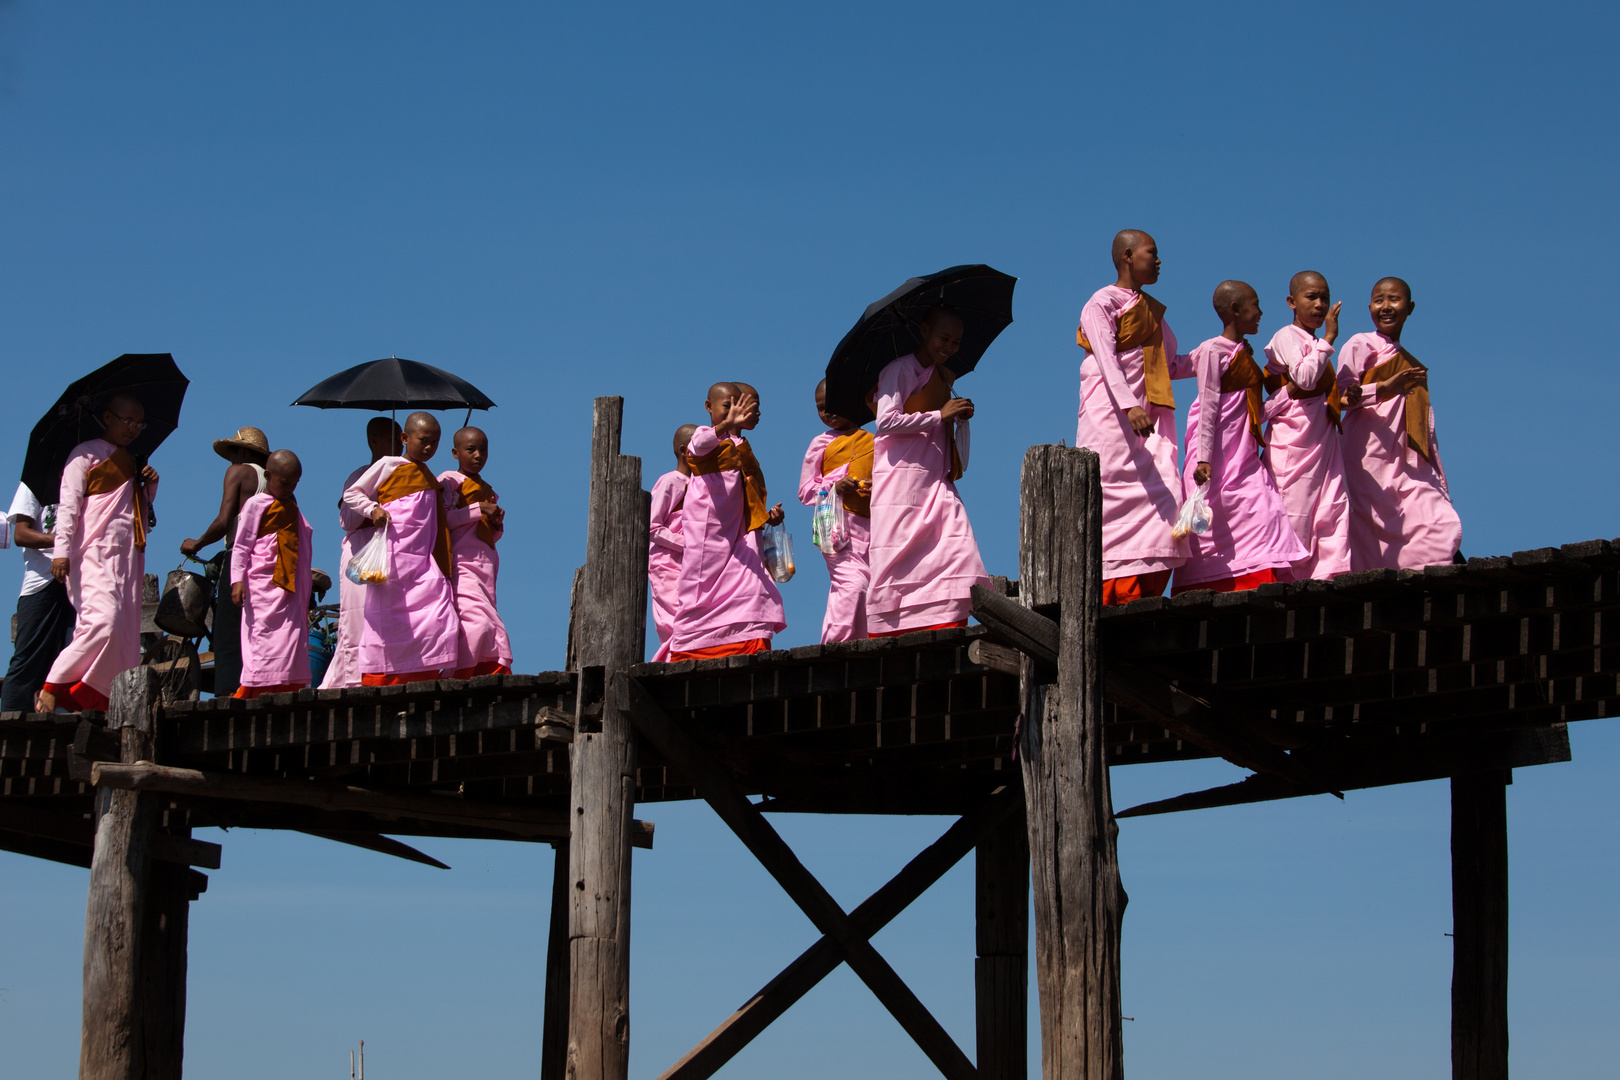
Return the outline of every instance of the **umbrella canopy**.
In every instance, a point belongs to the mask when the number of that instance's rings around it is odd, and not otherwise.
[[[325,379],[299,397],[292,404],[323,408],[343,408],[382,411],[402,409],[443,410],[463,408],[487,410],[496,406],[493,401],[470,383],[437,367],[396,357],[392,357],[358,365]]]
[[[129,393],[142,402],[147,427],[127,449],[141,465],[176,428],[189,381],[177,367],[170,353],[124,355],[71,384],[31,432],[21,477],[43,505],[59,502],[62,471],[71,452],[79,443],[103,436],[102,416],[107,400],[116,393]]]
[[[954,267],[910,280],[870,306],[838,345],[826,367],[828,409],[859,424],[874,419],[865,402],[885,365],[915,351],[921,341],[918,328],[927,310],[940,303],[953,307],[964,321],[961,348],[945,366],[959,376],[972,370],[999,333],[1012,322],[1012,298],[1017,279],[980,263]]]

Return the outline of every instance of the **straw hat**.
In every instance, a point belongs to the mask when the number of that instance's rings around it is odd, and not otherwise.
[[[264,433],[256,427],[244,426],[229,438],[214,440],[212,445],[215,453],[229,460],[229,451],[233,449],[250,451],[266,457],[270,452],[268,441]]]

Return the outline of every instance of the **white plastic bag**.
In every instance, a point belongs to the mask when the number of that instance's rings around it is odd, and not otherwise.
[[[838,496],[835,488],[823,487],[819,492],[813,508],[812,533],[813,544],[826,555],[831,555],[848,546],[850,541],[843,502]]]
[[[767,571],[777,583],[785,583],[790,580],[796,572],[791,535],[785,531],[784,526],[765,526],[762,534],[761,553]]]
[[[1204,535],[1210,531],[1214,515],[1204,496],[1204,487],[1198,486],[1184,502],[1172,531],[1172,538],[1180,540],[1191,534]]]
[[[371,585],[387,583],[391,577],[391,563],[387,541],[387,525],[372,528],[372,536],[351,558],[345,572],[350,581],[359,585]]]

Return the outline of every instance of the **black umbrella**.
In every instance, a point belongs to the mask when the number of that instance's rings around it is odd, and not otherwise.
[[[142,465],[176,427],[189,382],[168,353],[152,354],[125,354],[71,384],[31,432],[21,478],[43,505],[59,502],[61,474],[72,449],[82,442],[104,435],[101,419],[107,400],[119,392],[131,394],[143,404],[146,427],[127,450]]]
[[[870,306],[836,348],[826,368],[828,410],[860,424],[874,419],[866,401],[884,367],[894,359],[914,352],[921,342],[918,327],[928,309],[942,303],[954,308],[964,321],[961,348],[945,366],[959,376],[972,370],[987,348],[1012,320],[1012,298],[1017,279],[982,264],[957,266],[923,277],[913,278]]]
[[[444,410],[461,408],[486,410],[496,406],[493,401],[470,383],[437,367],[396,357],[392,357],[358,365],[325,379],[299,397],[293,404],[323,408],[343,408],[381,411],[403,409]]]

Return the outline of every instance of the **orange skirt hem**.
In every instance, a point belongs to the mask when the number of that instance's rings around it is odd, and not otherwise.
[[[756,638],[744,641],[728,643],[685,651],[672,651],[669,656],[669,662],[753,654],[770,651],[770,638]]]

